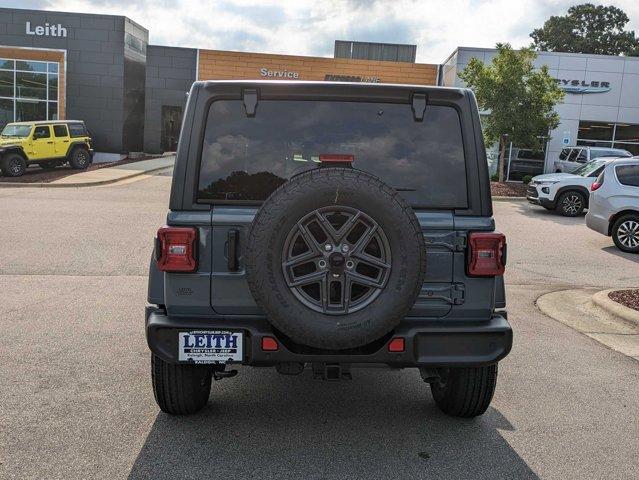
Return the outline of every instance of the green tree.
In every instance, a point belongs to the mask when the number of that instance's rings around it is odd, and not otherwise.
[[[564,93],[559,87],[555,79],[550,76],[546,66],[535,70],[533,63],[537,55],[530,47],[516,51],[508,44],[497,44],[498,53],[489,65],[473,58],[459,75],[466,85],[474,90],[480,109],[490,111],[483,122],[485,139],[488,144],[500,143],[500,155],[498,169],[500,182],[504,180],[504,161],[506,146],[509,141],[520,147],[540,149],[548,135],[559,123],[559,117],[553,107],[563,99]]]
[[[623,30],[630,20],[625,12],[617,7],[597,5],[587,3],[570,7],[566,16],[552,16],[544,23],[543,27],[535,29],[530,35],[533,39],[533,47],[538,50],[558,52],[636,56],[639,52],[639,39],[635,38],[635,32]]]

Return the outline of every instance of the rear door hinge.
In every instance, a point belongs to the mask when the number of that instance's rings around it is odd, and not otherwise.
[[[455,283],[445,286],[432,286],[426,285],[423,287],[419,297],[426,300],[433,299],[443,300],[452,305],[460,305],[464,303],[465,295],[465,285],[460,283]]]
[[[436,232],[430,232],[424,233],[426,247],[436,247],[438,246],[446,248],[454,252],[465,251],[467,244],[467,238],[465,233],[453,231],[444,233]]]

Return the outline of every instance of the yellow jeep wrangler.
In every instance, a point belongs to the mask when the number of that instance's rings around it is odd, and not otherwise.
[[[46,170],[67,163],[74,169],[85,169],[92,163],[93,151],[91,144],[91,139],[83,121],[61,120],[58,121],[17,122],[7,124],[0,134],[0,168],[4,175],[14,177],[23,175],[28,165],[35,164]]]

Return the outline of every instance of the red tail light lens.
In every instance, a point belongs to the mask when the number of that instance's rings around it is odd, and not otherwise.
[[[500,233],[488,232],[471,232],[468,237],[469,250],[468,255],[468,276],[496,276],[501,275],[505,272],[506,254],[506,236]]]
[[[594,182],[593,182],[590,188],[591,191],[595,191],[601,187],[603,183],[600,183],[596,181]]]
[[[196,270],[197,266],[195,255],[197,232],[195,228],[187,227],[170,227],[166,226],[160,228],[157,233],[156,256],[158,267],[160,271],[169,272],[192,272]]]

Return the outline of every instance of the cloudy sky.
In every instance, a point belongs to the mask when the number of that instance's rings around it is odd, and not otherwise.
[[[458,46],[492,47],[497,42],[508,42],[517,47],[530,44],[529,33],[551,15],[562,15],[575,0],[296,0],[93,0],[2,0],[2,6],[91,13],[125,15],[149,29],[151,44],[287,54],[333,56],[333,40],[340,39],[417,44],[417,62],[440,63]],[[610,3],[623,9],[630,18],[629,28],[639,32],[639,0],[617,0]]]

